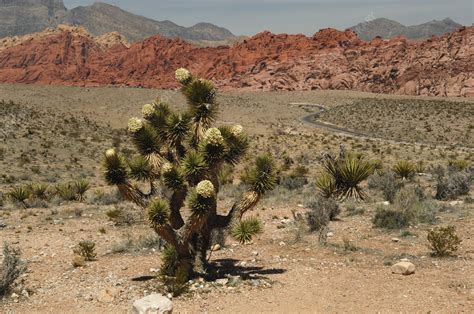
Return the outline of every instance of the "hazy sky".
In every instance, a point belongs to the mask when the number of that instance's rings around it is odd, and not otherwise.
[[[332,27],[343,29],[362,21],[369,16],[390,18],[408,25],[417,24],[434,19],[442,19],[446,17],[450,17],[459,23],[466,25],[472,25],[474,16],[473,0],[368,0],[362,1],[344,0],[180,0],[104,0],[104,2],[116,5],[130,12],[158,20],[170,20],[181,25],[190,26],[202,21],[216,24],[227,28],[237,35],[251,35],[266,29],[274,32],[299,33],[312,34],[321,28]],[[63,0],[68,8],[92,4],[95,0]]]

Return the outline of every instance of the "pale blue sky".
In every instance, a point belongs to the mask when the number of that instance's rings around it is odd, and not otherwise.
[[[216,24],[227,28],[235,34],[251,35],[264,30],[268,30],[278,33],[299,33],[312,34],[321,28],[332,27],[343,29],[363,21],[367,16],[382,17],[393,19],[408,25],[421,23],[434,19],[442,19],[446,17],[450,17],[459,23],[466,25],[472,25],[474,16],[473,0],[367,0],[363,1],[345,0],[205,0],[201,1],[193,0],[104,0],[104,2],[116,5],[130,12],[158,20],[170,20],[181,25],[189,26],[202,21]],[[92,4],[95,0],[63,0],[68,8]]]

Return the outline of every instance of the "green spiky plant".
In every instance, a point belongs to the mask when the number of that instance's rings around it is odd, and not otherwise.
[[[117,186],[122,195],[145,210],[150,225],[167,243],[168,251],[175,252],[173,265],[165,265],[168,258],[164,258],[164,267],[170,276],[169,266],[175,275],[185,273],[187,278],[207,273],[207,253],[210,248],[212,233],[219,230],[229,233],[240,223],[245,213],[255,207],[265,192],[274,188],[276,173],[273,160],[269,155],[258,156],[255,166],[248,173],[248,189],[235,202],[226,214],[218,214],[217,209],[217,197],[221,184],[219,178],[223,167],[227,165],[235,166],[245,154],[250,142],[239,125],[230,126],[212,127],[218,112],[215,87],[212,82],[195,77],[185,69],[177,69],[176,78],[182,85],[181,91],[188,103],[188,110],[184,112],[173,112],[169,105],[159,101],[144,106],[142,112],[144,118],[133,118],[129,120],[128,129],[138,154],[130,161],[113,149],[106,151],[104,161],[104,175],[108,184]],[[256,233],[252,228],[250,236]]]
[[[346,153],[344,147],[342,146],[338,157],[331,154],[326,154],[323,159],[323,173],[319,178],[317,182],[321,194],[325,197],[330,197],[344,199],[351,197],[357,199],[366,199],[366,194],[360,186],[360,183],[367,179],[374,171],[374,164],[366,159],[362,156],[358,156]]]
[[[415,175],[416,171],[416,165],[406,160],[400,160],[394,165],[393,170],[397,176],[404,180],[410,179],[411,178]]]

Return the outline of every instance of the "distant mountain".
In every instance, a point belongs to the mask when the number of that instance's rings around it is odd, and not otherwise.
[[[426,39],[434,35],[438,36],[443,34],[452,32],[462,27],[462,25],[455,22],[449,18],[444,19],[440,21],[436,20],[417,25],[410,26],[406,26],[398,22],[384,18],[379,18],[369,21],[360,23],[350,28],[352,30],[356,32],[361,39],[370,40],[377,36],[387,39],[399,36],[403,36],[409,39]]]
[[[170,21],[157,21],[130,13],[115,6],[103,3],[94,3],[94,5],[78,7],[71,10],[72,24],[85,27],[92,35],[98,35],[109,32],[116,31],[123,35],[130,41],[139,41],[151,36],[158,34],[167,37],[178,37],[186,40],[195,41],[205,40],[208,41],[219,41],[231,39],[235,37],[229,30],[207,23],[200,23],[190,27],[186,27],[180,26]]]
[[[118,32],[131,42],[140,41],[147,37],[159,34],[166,37],[178,37],[182,39],[195,42],[204,41],[230,41],[235,40],[235,36],[228,30],[208,23],[200,23],[190,27],[184,27],[169,21],[157,21],[130,13],[115,6],[103,3],[95,3],[89,6],[81,6],[68,11],[62,0],[0,0],[0,37],[23,35],[42,31],[48,27],[56,27],[60,24],[69,24],[86,28],[92,35],[96,36],[111,32]]]

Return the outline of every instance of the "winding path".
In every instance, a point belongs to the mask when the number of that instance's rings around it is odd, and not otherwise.
[[[354,131],[329,123],[318,120],[321,114],[326,111],[325,107],[318,104],[308,103],[289,103],[289,105],[296,106],[304,107],[305,106],[317,109],[319,111],[305,116],[299,119],[300,122],[309,126],[330,131],[334,133],[342,135],[353,138],[358,138],[371,140],[395,144],[414,145],[424,145],[439,148],[449,149],[456,148],[468,151],[474,151],[474,147],[470,147],[459,145],[446,145],[423,142],[417,142],[399,141],[375,136],[371,136],[360,132]]]

